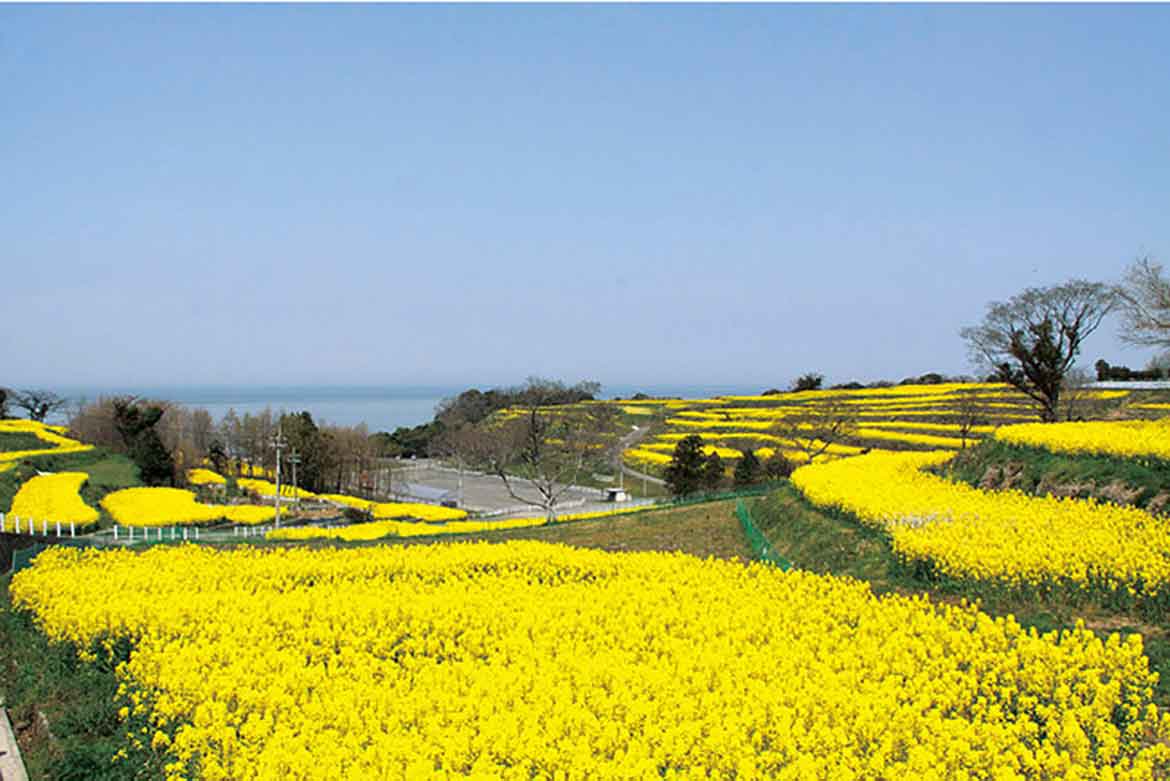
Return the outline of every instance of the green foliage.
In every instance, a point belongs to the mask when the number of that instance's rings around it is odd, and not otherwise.
[[[664,470],[664,479],[673,496],[683,496],[696,493],[702,487],[705,462],[705,457],[702,451],[702,438],[696,435],[688,435],[677,443],[670,462]]]
[[[1104,455],[1080,455],[1064,454],[987,439],[976,446],[962,451],[953,459],[935,470],[944,476],[978,487],[991,468],[1005,469],[1013,475],[1011,486],[1027,493],[1043,494],[1053,487],[1079,485],[1088,488],[1090,483],[1097,488],[1119,483],[1132,491],[1140,491],[1131,504],[1145,509],[1155,497],[1170,490],[1170,464],[1156,459],[1123,458]]]
[[[793,383],[792,390],[795,392],[818,390],[822,388],[824,377],[820,374],[811,372],[800,376]]]
[[[10,452],[30,450],[50,449],[54,446],[27,432],[7,432],[0,432],[0,452]]]
[[[21,745],[30,778],[73,781],[115,781],[162,778],[161,761],[148,750],[128,746],[125,737],[128,727],[140,725],[118,722],[117,682],[114,671],[116,658],[91,664],[81,663],[72,644],[49,642],[36,628],[29,615],[13,610],[8,595],[8,578],[0,579],[0,674],[5,702],[13,723],[30,731]],[[114,763],[111,758],[124,747],[130,755],[126,761]],[[47,722],[52,737],[39,726]],[[122,648],[123,659],[129,648]]]
[[[283,457],[288,458],[294,450],[300,460],[296,468],[297,482],[299,486],[314,492],[324,491],[323,450],[323,442],[322,435],[308,410],[295,414],[285,414],[280,419],[280,428],[290,448],[284,452]],[[291,483],[292,471],[286,463],[285,479]]]
[[[703,491],[710,492],[717,491],[723,484],[725,476],[725,467],[722,459],[717,452],[712,452],[706,458],[704,463],[701,483]]]
[[[164,413],[163,407],[155,405],[140,405],[131,398],[113,399],[115,425],[131,458],[138,467],[140,478],[147,486],[170,485],[174,483],[175,466],[171,455],[164,445],[155,427]]]
[[[763,462],[762,467],[765,479],[772,481],[788,478],[796,468],[795,464],[781,453],[777,451]]]
[[[738,461],[734,470],[733,480],[737,487],[748,486],[760,481],[763,475],[762,465],[752,449],[746,448],[741,451],[742,455]]]

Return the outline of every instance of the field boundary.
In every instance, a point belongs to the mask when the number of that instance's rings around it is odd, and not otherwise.
[[[788,571],[793,568],[792,562],[777,552],[772,544],[756,525],[752,516],[743,499],[738,498],[736,508],[736,514],[754,555],[757,559],[778,567],[783,571]]]

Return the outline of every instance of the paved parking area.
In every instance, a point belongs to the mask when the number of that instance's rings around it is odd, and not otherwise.
[[[540,510],[524,503],[511,496],[501,479],[493,475],[464,471],[461,479],[459,470],[443,466],[436,462],[419,460],[406,467],[397,467],[394,471],[394,494],[432,502],[447,499],[458,501],[462,491],[462,500],[458,506],[473,512],[518,515],[541,515]],[[581,512],[599,509],[611,509],[615,505],[604,501],[603,489],[578,486],[567,489],[558,507],[558,512]],[[525,498],[539,499],[539,493],[529,482],[513,479],[512,485],[517,494]]]

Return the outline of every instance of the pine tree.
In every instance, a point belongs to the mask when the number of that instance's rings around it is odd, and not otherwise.
[[[761,475],[762,469],[759,459],[751,449],[743,449],[742,456],[736,465],[733,478],[736,486],[745,486],[753,484],[759,481]]]
[[[724,480],[725,474],[725,468],[723,460],[717,452],[711,452],[706,458],[704,462],[702,478],[702,486],[705,491],[712,492],[717,491],[721,486]]]
[[[678,441],[671,460],[665,470],[664,477],[667,485],[673,495],[680,496],[696,493],[702,485],[705,460],[702,450],[702,438],[696,435],[690,435]]]

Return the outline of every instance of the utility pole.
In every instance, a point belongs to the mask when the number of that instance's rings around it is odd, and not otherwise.
[[[283,437],[282,428],[278,427],[278,431],[273,438],[272,443],[276,451],[276,466],[275,477],[276,481],[275,516],[275,526],[280,527],[281,511],[281,486],[280,482],[281,474],[281,452],[283,448],[287,447],[287,440]]]
[[[299,484],[297,478],[297,465],[302,461],[296,449],[293,448],[288,460],[292,466],[293,480],[293,496],[296,507],[299,511]]]

